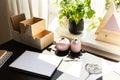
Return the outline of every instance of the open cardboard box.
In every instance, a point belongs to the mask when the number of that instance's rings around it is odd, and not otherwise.
[[[53,32],[52,32],[48,30],[46,30],[45,24],[45,20],[41,18],[33,17],[32,17],[28,19],[18,19],[20,20],[16,22],[16,18],[23,18],[19,16],[23,16],[25,14],[18,14],[20,15],[12,16],[11,18],[12,24],[20,24],[18,25],[17,26],[19,30],[14,29],[14,28],[13,26],[14,32],[13,30],[14,39],[25,44],[36,48],[41,50],[43,49],[52,43],[54,39],[54,35]]]
[[[22,14],[20,14],[13,16],[10,17],[13,29],[12,34],[12,38],[17,41],[19,42],[23,42],[21,41],[20,28],[19,23],[27,18],[25,16],[22,12]]]

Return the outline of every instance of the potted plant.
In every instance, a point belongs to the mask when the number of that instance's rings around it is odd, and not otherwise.
[[[63,19],[61,18],[66,17],[68,19],[69,23],[69,31],[73,34],[78,34],[82,33],[84,26],[84,19],[88,19],[87,18],[89,19],[94,16],[95,12],[95,11],[91,9],[91,0],[61,0],[59,3],[58,0],[57,1],[58,5],[60,9],[58,13],[59,15],[59,22],[61,23]]]

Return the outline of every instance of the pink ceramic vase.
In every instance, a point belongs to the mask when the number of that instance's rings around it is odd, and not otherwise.
[[[56,46],[57,50],[61,51],[65,51],[69,49],[70,45],[70,43],[69,39],[65,38],[61,38],[56,41]]]
[[[76,53],[80,52],[81,48],[81,44],[80,40],[76,39],[73,39],[71,42],[71,51]]]

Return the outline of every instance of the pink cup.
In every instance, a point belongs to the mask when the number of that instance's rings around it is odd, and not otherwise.
[[[81,44],[80,40],[76,39],[73,39],[71,42],[71,51],[76,53],[80,52],[81,48]]]
[[[70,41],[66,38],[61,38],[56,41],[56,46],[57,50],[61,51],[65,51],[69,49],[70,45]]]

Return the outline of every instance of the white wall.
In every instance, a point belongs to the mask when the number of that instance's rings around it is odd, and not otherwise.
[[[8,0],[0,0],[0,44],[1,44],[11,39],[10,35],[9,26],[8,20],[7,9],[7,5],[6,1]]]

